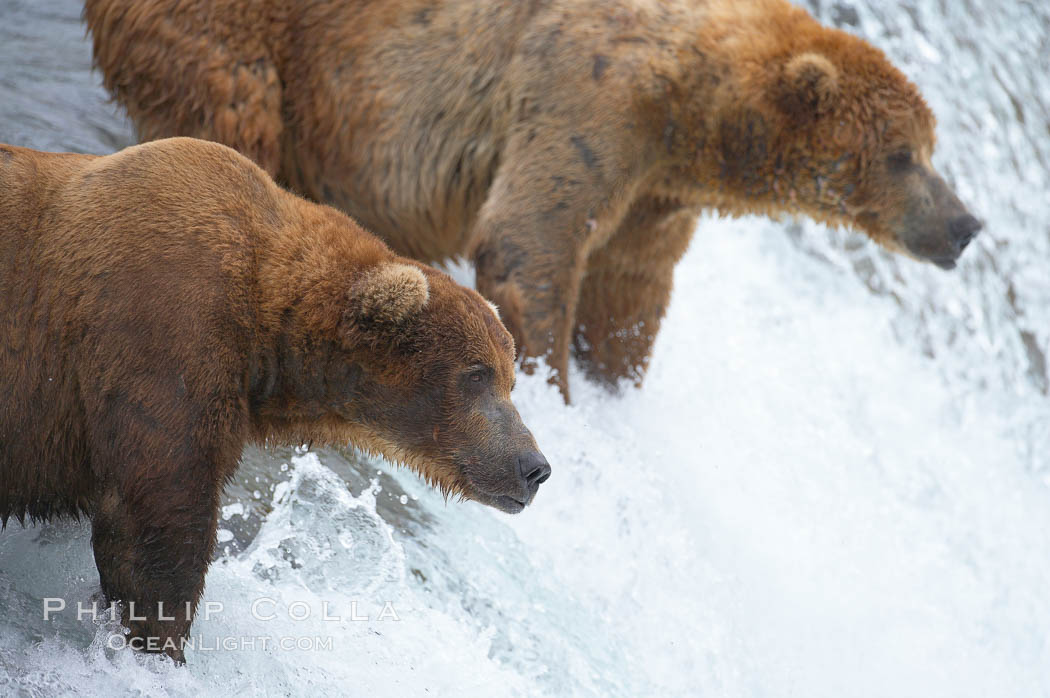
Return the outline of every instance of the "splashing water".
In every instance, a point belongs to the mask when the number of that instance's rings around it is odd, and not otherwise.
[[[542,376],[521,376],[514,398],[555,470],[533,507],[517,518],[443,499],[407,472],[345,450],[249,449],[224,502],[219,545],[185,667],[117,648],[124,636],[108,616],[78,619],[73,606],[98,599],[87,525],[64,523],[0,532],[0,694],[299,695],[407,695],[1050,696],[1050,411],[1046,362],[1050,335],[1050,6],[1029,2],[809,2],[814,15],[870,39],[919,84],[939,119],[937,166],[987,226],[952,274],[882,253],[857,234],[806,223],[702,219],[691,251],[676,270],[676,289],[645,387],[612,396],[573,373],[575,404],[567,408]],[[45,149],[107,153],[135,141],[132,132],[90,71],[90,51],[74,0],[6,0],[0,7],[0,141]],[[44,621],[44,599],[54,597],[71,606]]]

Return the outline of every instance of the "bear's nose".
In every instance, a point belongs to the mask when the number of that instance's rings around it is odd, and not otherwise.
[[[952,219],[949,223],[949,230],[952,240],[958,247],[960,254],[982,228],[982,224],[973,216],[969,214],[965,214]]]
[[[551,473],[551,469],[545,457],[539,451],[531,451],[518,458],[518,472],[522,482],[528,492],[532,493],[541,484],[547,480]]]

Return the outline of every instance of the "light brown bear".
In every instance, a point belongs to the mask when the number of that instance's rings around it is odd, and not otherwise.
[[[124,621],[138,642],[182,660],[181,639],[189,629],[213,550],[221,490],[233,474],[245,443],[349,443],[409,465],[445,492],[516,513],[529,504],[551,471],[509,398],[515,375],[512,339],[486,300],[428,267],[396,256],[342,213],[295,197],[277,187],[259,167],[226,146],[179,137],[134,147],[109,156],[53,154],[0,145],[0,522],[66,515],[89,517],[102,589],[109,599],[124,601]]]
[[[428,262],[466,254],[476,262],[478,291],[497,303],[524,356],[547,356],[567,397],[566,371],[571,343],[592,375],[611,382],[624,377],[640,382],[671,291],[673,267],[686,249],[701,210],[714,209],[724,214],[798,214],[859,229],[888,248],[949,268],[981,227],[931,166],[935,120],[916,88],[875,48],[857,37],[823,26],[785,0],[295,0],[87,0],[85,13],[106,85],[126,108],[143,139],[187,134],[224,142],[251,156],[280,180],[310,197],[339,206],[385,239],[397,252]]]

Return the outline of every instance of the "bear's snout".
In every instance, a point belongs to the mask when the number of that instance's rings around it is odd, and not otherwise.
[[[928,261],[945,270],[955,269],[959,258],[983,227],[982,223],[970,213],[943,179],[933,170],[924,170],[902,210],[901,215],[890,225],[899,244],[914,257]]]
[[[945,270],[953,270],[957,265],[957,260],[983,227],[982,223],[969,213],[964,213],[949,220],[947,224],[947,250],[930,253],[923,255],[938,267]]]
[[[546,481],[550,477],[551,468],[543,454],[537,451],[531,451],[518,458],[518,473],[523,489],[527,494],[527,503],[531,503],[537,493],[539,485]]]
[[[510,457],[510,462],[503,469],[504,475],[501,480],[485,482],[474,482],[474,490],[471,495],[472,498],[506,513],[514,514],[519,513],[532,503],[536,496],[540,485],[548,480],[551,474],[551,467],[545,457],[533,445]]]
[[[983,226],[981,222],[968,213],[952,219],[949,223],[949,233],[952,241],[958,249],[960,255],[967,246],[976,236]]]

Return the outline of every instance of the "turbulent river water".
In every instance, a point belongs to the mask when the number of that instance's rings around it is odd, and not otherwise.
[[[885,254],[857,234],[806,223],[702,218],[689,254],[677,269],[675,293],[645,387],[613,396],[574,376],[576,404],[567,408],[541,377],[521,376],[515,399],[555,469],[533,507],[517,518],[442,498],[407,471],[343,450],[250,449],[224,503],[219,550],[192,635],[200,640],[182,669],[154,656],[116,650],[120,629],[105,617],[77,619],[75,602],[90,603],[99,590],[86,525],[67,522],[0,532],[0,695],[405,695],[1047,696],[1050,692],[1050,420],[1047,356],[1050,344],[1050,4],[1024,1],[928,0],[810,3],[817,17],[874,41],[920,86],[939,119],[936,163],[987,226],[952,274]],[[0,0],[0,141],[39,149],[105,153],[135,142],[134,132],[101,88],[74,0]],[[71,607],[44,620],[46,598],[65,598]]]

